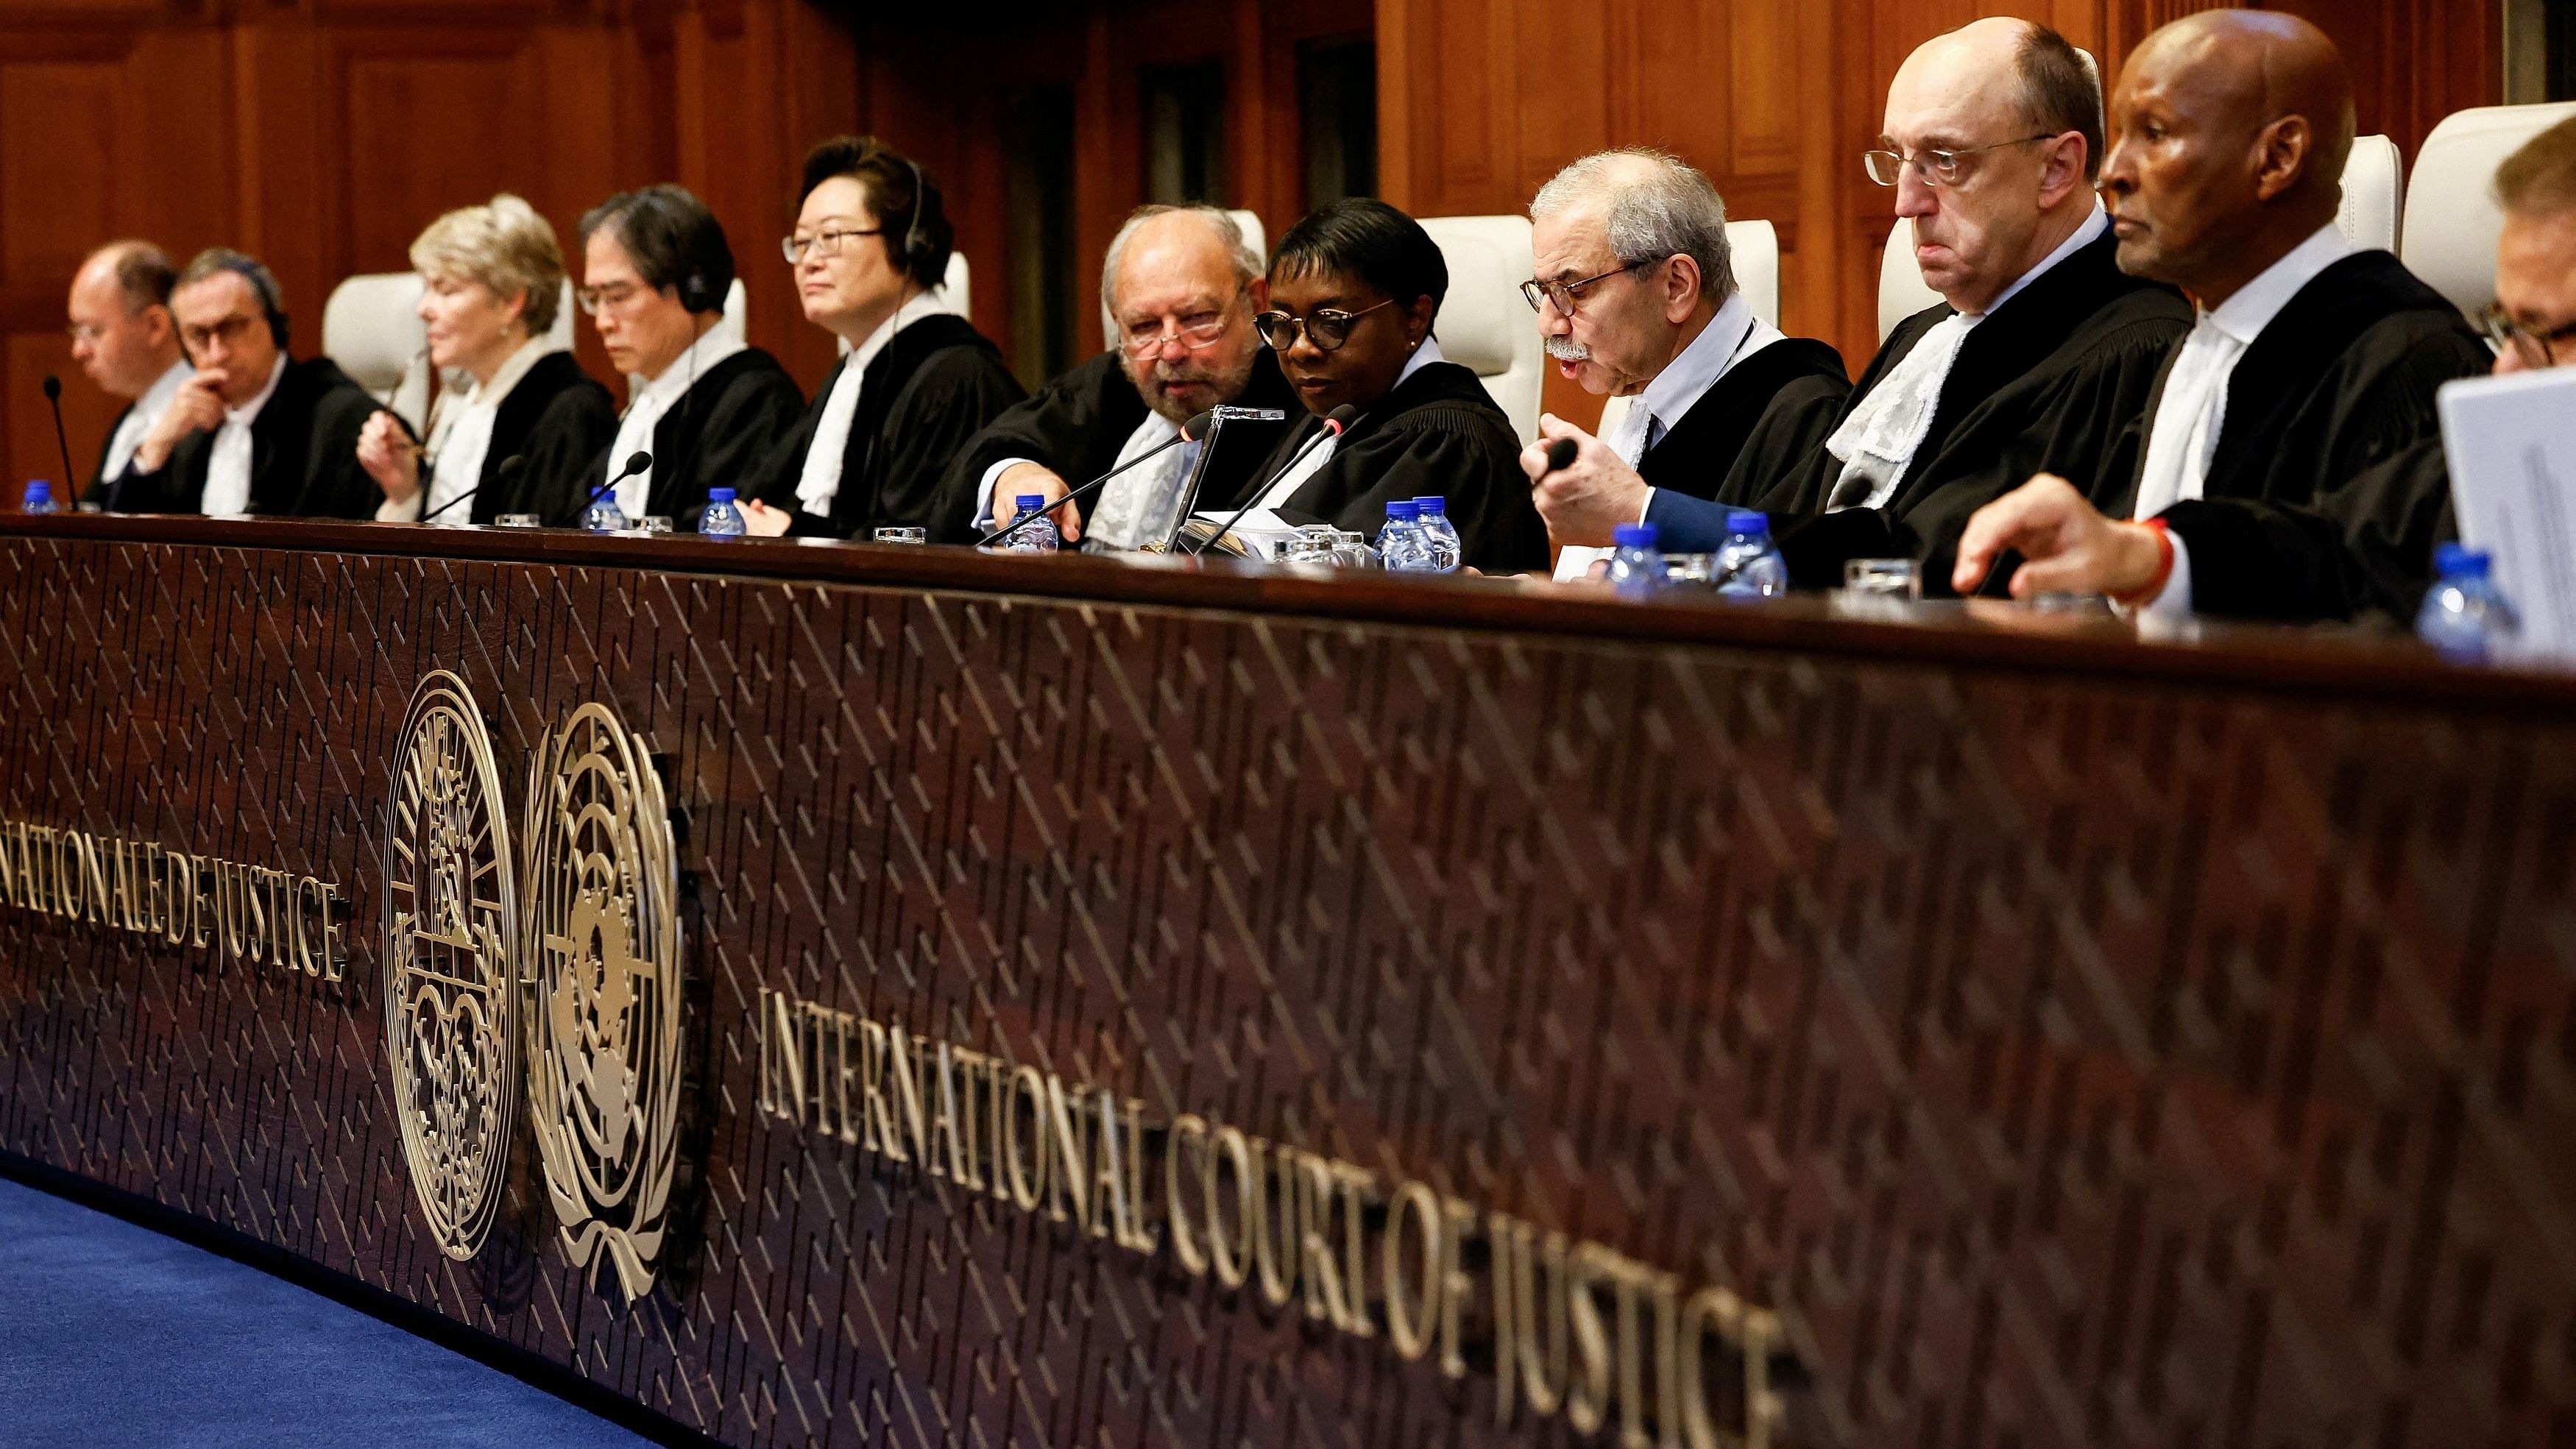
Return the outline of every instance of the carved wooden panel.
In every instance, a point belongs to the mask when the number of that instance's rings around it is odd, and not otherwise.
[[[1600,1270],[1722,1288],[1777,1316],[1778,1444],[2464,1446],[2542,1442],[2576,1413],[2576,1263],[2559,1247],[2576,1227],[2576,734],[2560,694],[2517,707],[2461,695],[2142,678],[1846,628],[1804,655],[1757,647],[1760,620],[1716,618],[1686,644],[1477,627],[1469,591],[1384,587],[1406,625],[1278,614],[1253,583],[1200,590],[1218,608],[648,572],[560,557],[528,563],[11,536],[0,566],[0,825],[65,829],[333,883],[350,903],[343,979],[0,904],[0,1144],[285,1247],[558,1361],[731,1444],[1511,1444],[1663,1440],[1662,1358],[1630,1386],[1616,1344],[1658,1342],[1659,1302],[1599,1286],[1584,1313],[1609,1347],[1532,1361],[1605,1417],[1597,1440],[1521,1406],[1498,1425],[1492,1253],[1566,1234]],[[673,1236],[638,1302],[569,1266],[522,1130],[501,1215],[479,1257],[443,1257],[416,1209],[392,1114],[376,921],[388,770],[417,683],[451,669],[487,715],[504,782],[579,705],[605,705],[644,740],[672,802],[684,1029]],[[882,1062],[867,1025],[978,1093],[984,1056],[1135,1106],[1068,1139],[1137,1153],[1100,1191],[1096,1233],[964,1181],[935,1123],[990,1151],[977,1110],[855,1108]],[[1183,1113],[1349,1170],[1295,1208],[1325,1228],[1281,1303],[1192,1270],[1172,1238],[1165,1161],[1202,1162]],[[1405,1356],[1374,1246],[1424,1220],[1389,1199],[1400,1182],[1470,1209],[1457,1370]],[[1721,1428],[1745,1408],[1717,1354],[1697,1366]],[[1370,1271],[1340,1272],[1346,1225]]]

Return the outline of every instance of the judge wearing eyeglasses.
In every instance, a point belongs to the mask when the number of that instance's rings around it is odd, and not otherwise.
[[[1432,328],[1449,283],[1443,254],[1418,222],[1379,200],[1355,199],[1332,203],[1303,219],[1282,239],[1268,273],[1270,305],[1255,322],[1310,419],[1283,438],[1255,479],[1269,479],[1249,501],[1293,520],[1316,519],[1375,538],[1389,502],[1436,494],[1462,537],[1465,563],[1488,572],[1544,568],[1548,559],[1547,535],[1518,462],[1519,445],[1506,418],[1471,370],[1444,359]],[[1361,411],[1341,437],[1317,439],[1325,418],[1347,404]]]
[[[1103,268],[1100,299],[1107,350],[1062,375],[997,420],[974,439],[955,464],[955,480],[988,502],[983,527],[1010,524],[1020,495],[1062,500],[1070,489],[1136,459],[1091,498],[1054,507],[1051,515],[1068,540],[1092,537],[1113,548],[1132,549],[1165,538],[1183,503],[1181,495],[1200,456],[1195,441],[1166,448],[1190,416],[1221,404],[1299,412],[1273,354],[1261,345],[1252,320],[1269,302],[1261,260],[1227,212],[1209,205],[1149,205],[1132,214],[1111,241]],[[1235,495],[1250,481],[1258,449],[1220,449],[1202,489],[1205,500]]]
[[[848,347],[801,420],[768,459],[744,515],[750,532],[865,539],[880,527],[922,527],[935,542],[970,542],[973,499],[941,484],[956,453],[984,426],[1025,395],[993,347],[941,292],[954,238],[940,191],[915,162],[873,138],[843,136],[816,145],[803,164],[803,199],[794,232],[782,243],[807,320],[841,337]]]

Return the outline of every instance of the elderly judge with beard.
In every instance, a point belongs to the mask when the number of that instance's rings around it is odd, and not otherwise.
[[[2010,592],[2095,591],[2154,612],[2302,620],[2410,609],[2425,587],[2448,488],[2422,470],[2392,473],[2382,467],[2439,436],[2434,394],[2443,382],[2488,370],[2490,356],[2454,308],[2386,251],[2357,251],[2334,226],[2355,121],[2349,76],[2331,41],[2304,20],[2269,12],[2215,11],[2188,16],[2151,34],[2132,56],[2118,89],[2123,138],[2104,172],[2124,271],[2181,285],[2199,304],[2196,325],[2168,362],[2144,419],[2144,443],[2124,496],[2109,501],[2056,476],[2038,477],[1977,515],[1956,558],[1956,586],[1977,586],[2008,549],[2023,555]]]
[[[1814,448],[1800,431],[1753,438],[1713,504],[1661,490],[1647,513],[1671,551],[1713,551],[1725,537],[1725,505],[1765,509],[1797,585],[1831,588],[1855,557],[1925,557],[1928,580],[1949,580],[1948,555],[1973,511],[2046,468],[2107,499],[2126,490],[2125,443],[2169,348],[2189,329],[2190,309],[2171,289],[2120,272],[2109,222],[2091,186],[2103,149],[2100,87],[2084,57],[2055,32],[2023,20],[1982,19],[1916,49],[1891,84],[1881,144],[1864,158],[1874,180],[1893,189],[1900,225],[1891,245],[1911,244],[1925,281],[1946,300],[1900,323],[1863,374],[1828,440]]]
[[[1530,206],[1537,276],[1522,288],[1560,372],[1590,392],[1636,398],[1616,428],[1598,438],[1550,414],[1540,419],[1540,438],[1521,454],[1522,467],[1538,483],[1536,503],[1556,544],[1607,545],[1616,526],[1641,520],[1658,488],[1710,500],[1758,428],[1779,448],[1821,448],[1850,389],[1840,354],[1823,342],[1789,338],[1757,317],[1733,276],[1722,199],[1702,172],[1660,151],[1623,150],[1582,157],[1544,185]],[[1556,441],[1569,437],[1579,445],[1572,465],[1551,471],[1546,458]]]
[[[1102,321],[1112,347],[1064,375],[995,421],[969,444],[952,470],[953,485],[973,489],[985,503],[979,528],[1007,526],[1021,494],[1061,500],[1073,488],[1172,440],[1189,417],[1220,404],[1299,411],[1272,353],[1262,347],[1252,319],[1269,301],[1261,265],[1233,218],[1213,206],[1151,206],[1131,214],[1108,248],[1101,284]],[[1065,503],[1052,512],[1069,541],[1089,535],[1114,548],[1135,548],[1163,536],[1198,457],[1198,443],[1184,443],[1110,480],[1091,504]],[[1248,448],[1220,458],[1204,489],[1211,499],[1231,496],[1243,489],[1260,450]]]
[[[803,199],[794,231],[784,244],[807,320],[839,336],[849,349],[822,386],[800,424],[772,455],[744,515],[752,533],[852,538],[886,526],[922,526],[935,542],[967,541],[972,500],[941,482],[957,452],[973,435],[1025,395],[993,347],[940,291],[954,243],[941,192],[913,161],[870,136],[827,139],[808,154],[803,167]]]

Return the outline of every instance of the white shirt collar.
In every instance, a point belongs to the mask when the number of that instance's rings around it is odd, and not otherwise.
[[[2201,314],[2207,323],[2241,344],[2250,345],[2297,293],[2333,264],[2359,250],[2331,221],[2265,270],[2215,309],[2203,309]]]
[[[1740,289],[1728,297],[1701,332],[1646,385],[1635,404],[1670,427],[1688,413],[1734,364],[1758,320]]]
[[[498,408],[536,363],[550,355],[570,349],[549,337],[532,337],[509,357],[488,383],[478,382],[465,393],[461,401],[464,406]]]
[[[1395,385],[1400,387],[1415,374],[1428,365],[1446,361],[1435,336],[1427,335],[1400,372]]]
[[[937,289],[919,294],[903,303],[895,312],[851,352],[844,376],[852,376],[863,371],[900,331],[928,317],[955,314],[955,309]]]
[[[245,428],[253,425],[277,389],[287,365],[288,358],[281,352],[273,365],[271,373],[263,389],[249,402],[237,408],[228,408],[226,412],[226,424],[238,424]]]
[[[747,349],[743,339],[726,326],[718,325],[701,336],[659,375],[646,381],[636,390],[635,403],[640,404],[649,398],[659,407],[666,407],[686,393],[696,380],[723,362]]]
[[[2109,229],[2110,219],[2097,195],[2086,218],[2073,233],[2038,264],[2007,287],[1983,313],[1974,315],[1972,321],[1980,321],[1996,312],[2040,277],[2097,239]]]
[[[193,368],[183,357],[158,377],[144,393],[135,398],[133,408],[136,416],[156,420],[174,399],[177,392],[193,375]]]
[[[183,358],[160,375],[145,392],[137,396],[113,434],[101,478],[111,481],[122,476],[129,468],[140,443],[170,406],[178,391],[193,374],[193,367]]]

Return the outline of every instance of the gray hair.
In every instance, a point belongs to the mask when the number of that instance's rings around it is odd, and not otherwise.
[[[1624,148],[1587,155],[1566,166],[1541,188],[1528,209],[1534,221],[1591,201],[1607,199],[1606,240],[1617,261],[1642,264],[1676,255],[1690,256],[1699,269],[1704,297],[1719,305],[1736,292],[1723,199],[1704,173],[1669,153],[1648,148]]]
[[[1187,214],[1203,219],[1226,251],[1240,288],[1265,275],[1263,259],[1251,248],[1240,225],[1226,210],[1212,205],[1195,203],[1182,205],[1150,204],[1135,209],[1121,226],[1107,249],[1100,284],[1100,306],[1106,346],[1117,348],[1121,330],[1113,309],[1114,286],[1128,241],[1145,223],[1166,215]]]

